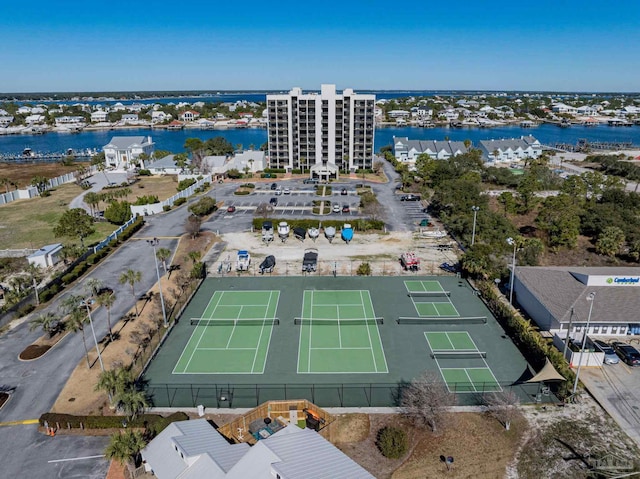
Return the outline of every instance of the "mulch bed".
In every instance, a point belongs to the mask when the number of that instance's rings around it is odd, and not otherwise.
[[[31,360],[36,359],[40,357],[46,353],[51,347],[50,345],[37,345],[31,344],[20,353],[19,358],[22,360]]]

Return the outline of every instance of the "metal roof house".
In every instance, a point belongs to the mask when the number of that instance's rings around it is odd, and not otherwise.
[[[640,268],[628,267],[568,267],[515,267],[514,294],[517,302],[537,324],[541,329],[559,333],[563,338],[570,326],[570,337],[582,336],[588,319],[590,306],[593,306],[587,334],[596,334],[604,336],[620,336],[630,334],[640,334]],[[586,299],[592,292],[596,293],[591,305]]]
[[[175,154],[171,154],[164,157],[146,165],[146,169],[150,171],[152,175],[178,175],[184,170],[175,163]]]
[[[59,254],[63,247],[61,243],[56,243],[54,244],[46,245],[36,251],[27,257],[27,261],[31,264],[45,268],[52,267],[60,261]]]
[[[512,162],[530,158],[535,159],[542,155],[542,145],[537,139],[530,135],[514,139],[494,140],[481,140],[479,143],[479,148],[482,152],[485,161],[494,162]]]
[[[154,150],[155,145],[150,136],[123,136],[119,137],[113,137],[107,145],[103,146],[103,150],[105,154],[106,167],[113,167],[119,170],[125,170],[130,169],[140,155],[144,153],[150,157]],[[144,164],[139,166],[144,168]]]
[[[421,154],[427,154],[434,159],[447,159],[454,156],[467,153],[468,149],[463,142],[455,141],[415,140],[409,140],[408,137],[393,137],[394,149],[394,155],[397,160],[414,167],[417,157]]]
[[[275,479],[374,479],[372,475],[311,429],[303,429],[291,424],[251,447],[247,443],[231,444],[204,419],[174,422],[155,438],[141,453],[148,469],[161,479]]]

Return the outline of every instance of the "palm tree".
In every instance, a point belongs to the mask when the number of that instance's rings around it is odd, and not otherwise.
[[[120,284],[129,284],[134,301],[136,314],[136,318],[139,315],[137,305],[135,289],[135,283],[140,282],[141,280],[141,272],[132,270],[133,269],[129,269],[122,273],[119,279]]]
[[[111,313],[111,309],[116,299],[115,293],[111,292],[112,293],[106,292],[97,297],[97,301],[100,306],[104,306],[107,311],[107,319],[110,339],[113,343],[113,337],[111,324],[110,319]]]
[[[101,280],[97,278],[89,278],[84,282],[85,292],[94,298],[97,294],[98,290],[102,289],[103,284]]]
[[[85,352],[87,364],[88,368],[92,368],[89,361],[88,351],[85,334],[84,327],[88,317],[82,309],[81,307],[77,307],[70,312],[67,321],[68,328],[73,332],[76,333],[79,331],[82,332],[82,336]]]
[[[201,252],[197,251],[192,251],[188,253],[188,257],[191,259],[195,266],[196,261],[197,263],[201,257]]]
[[[110,459],[114,459],[127,467],[130,472],[131,472],[136,463],[140,451],[147,445],[142,432],[133,430],[127,430],[127,431],[115,434],[111,436],[110,441],[105,451],[105,456]]]
[[[108,394],[110,403],[113,403],[114,397],[119,394],[130,388],[133,382],[133,378],[131,372],[126,368],[123,367],[115,369],[103,371],[100,375],[97,383],[95,387],[95,391],[104,391]]]
[[[167,259],[171,256],[171,250],[167,248],[159,248],[156,252],[156,258],[162,262],[164,271],[167,272],[167,262],[166,264]]]
[[[43,332],[48,333],[50,337],[53,337],[62,327],[59,316],[55,313],[51,312],[42,313],[37,316],[30,321],[29,325],[29,329],[32,331],[38,328],[42,328]]]
[[[149,406],[145,392],[134,389],[136,388],[131,387],[116,394],[115,398],[118,408],[124,412],[131,420],[135,419],[137,415]]]

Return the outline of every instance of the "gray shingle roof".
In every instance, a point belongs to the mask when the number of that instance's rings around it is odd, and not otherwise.
[[[640,276],[640,268],[626,267],[617,268],[610,267],[516,267],[516,277],[542,304],[558,321],[566,323],[570,320],[572,306],[574,310],[573,322],[585,322],[588,316],[590,304],[586,299],[591,292],[596,292],[596,298],[593,304],[592,321],[606,323],[618,323],[639,322],[638,315],[640,308],[640,287],[628,286],[588,286],[586,282],[587,276]]]
[[[136,144],[141,146],[148,141],[146,136],[114,136],[111,140],[107,146],[114,147],[118,149],[126,149]]]
[[[452,156],[458,153],[465,154],[468,150],[464,143],[465,142],[453,141],[421,140],[410,140],[406,137],[394,137],[394,146],[397,151],[408,151],[414,148],[417,152],[422,153],[427,152],[428,150],[434,153],[445,152]],[[399,140],[403,146],[399,147],[395,146]]]
[[[174,161],[175,156],[174,154],[170,154],[147,165],[147,169],[153,169],[172,168],[176,167],[175,159]]]

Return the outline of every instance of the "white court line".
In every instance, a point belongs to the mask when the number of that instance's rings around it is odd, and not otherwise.
[[[234,324],[231,333],[230,333],[226,347],[228,349],[232,339],[234,333],[237,326],[237,322],[234,322]],[[242,311],[243,307],[244,306],[240,305],[240,308],[235,319],[239,319]]]
[[[373,364],[376,371],[377,373],[378,371],[377,364],[375,359],[375,355],[373,351],[373,347],[371,335],[369,327],[369,325],[365,323],[365,327],[367,331],[368,335],[369,344],[372,357]],[[363,308],[364,315],[366,318],[366,312],[364,306],[364,300],[362,290],[360,292],[361,304]]]
[[[466,352],[475,351],[479,351],[479,350],[468,332],[469,331],[455,332],[451,331],[451,332],[447,331],[445,333],[453,347],[453,341],[452,341],[450,336],[448,335],[451,333],[457,333],[455,334],[465,333],[467,338],[470,340],[472,345],[473,345],[473,349],[469,348],[456,349],[454,346],[454,352],[455,351],[462,351]]]
[[[309,338],[308,365],[308,371],[306,372],[310,373],[311,371],[311,357],[312,335],[312,324],[309,324]],[[310,305],[311,313],[311,317],[313,317],[313,302],[314,290],[311,290],[311,307]]]
[[[318,350],[371,350],[371,348],[369,347],[350,347],[346,348],[342,347],[315,347],[309,349]]]
[[[201,328],[203,329],[199,339],[198,340],[193,351],[192,352],[190,357],[184,370],[186,372],[189,368],[189,366],[193,358],[206,331],[206,327]],[[219,297],[215,307],[214,306],[214,311],[218,304],[222,298],[223,294],[222,293]],[[212,297],[210,301],[214,298]]]
[[[53,460],[49,460],[48,463],[71,462],[70,461],[86,460],[89,459],[103,458],[106,456],[103,454],[100,455],[88,456],[73,458],[61,459]]]
[[[339,343],[340,348],[342,348],[341,334],[341,328],[339,320],[340,320],[339,305],[335,305],[336,309],[336,317],[338,321],[337,327],[338,331],[338,335]]]
[[[261,339],[263,334],[265,325],[264,320],[263,322],[257,344],[255,348],[255,352],[251,370],[252,373],[254,373],[255,364],[260,346]],[[267,316],[269,312],[267,307],[264,313],[264,319],[266,320]],[[270,292],[270,297],[271,299],[272,292]]]
[[[259,374],[263,374],[266,364],[269,352],[270,346],[270,342],[273,335],[273,325],[270,325],[269,340],[268,338],[267,349],[264,360],[262,369]],[[276,300],[275,308],[272,314],[273,318],[276,317],[279,301],[280,294],[280,290],[270,290],[270,306],[272,302],[271,299],[273,292],[276,292],[277,299]]]
[[[218,351],[216,350],[222,351],[226,351],[245,350],[255,350],[255,348],[239,348],[233,347],[235,348],[199,348],[200,351]]]

